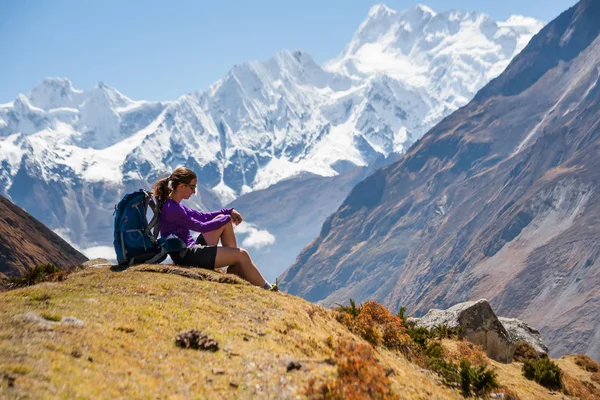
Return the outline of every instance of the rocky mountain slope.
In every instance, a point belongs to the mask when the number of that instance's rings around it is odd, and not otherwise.
[[[0,196],[0,277],[19,277],[29,268],[33,268],[37,265],[50,263],[63,268],[79,265],[88,260],[85,256],[74,249],[66,242],[36,219],[2,196]]]
[[[456,11],[436,14],[422,5],[399,13],[380,5],[373,7],[345,51],[322,69],[306,52],[285,50],[262,62],[250,62],[234,66],[229,73],[205,91],[185,95],[174,101],[158,102],[134,101],[102,83],[87,91],[76,90],[67,79],[46,79],[31,91],[0,107],[0,192],[78,246],[110,245],[112,239],[110,213],[123,192],[149,186],[176,166],[187,165],[199,173],[201,192],[193,205],[214,210],[248,192],[266,188],[284,179],[307,173],[328,177],[337,175],[349,165],[365,166],[380,158],[402,153],[445,115],[467,102],[482,85],[499,73],[541,27],[540,21],[516,17],[498,23],[481,14]],[[262,221],[251,221],[261,228]]]
[[[380,170],[356,186],[338,210],[323,225],[319,237],[306,247],[282,277],[282,287],[289,292],[326,305],[351,299],[375,299],[396,310],[402,305],[418,315],[432,308],[444,308],[457,302],[486,297],[500,314],[523,319],[540,329],[555,355],[580,351],[600,359],[600,270],[599,266],[600,168],[600,1],[583,0],[542,29],[499,77],[483,88],[468,105],[453,113],[424,136],[399,162]]]
[[[144,265],[123,271],[106,267],[87,267],[72,274],[63,282],[48,282],[0,294],[0,398],[106,398],[157,397],[183,398],[270,399],[323,398],[324,393],[310,388],[330,387],[339,395],[351,392],[358,399],[369,398],[386,393],[389,399],[461,399],[460,388],[444,386],[441,377],[411,361],[400,351],[372,345],[350,331],[336,319],[337,313],[295,297],[254,288],[229,275],[159,266]],[[453,357],[470,357],[494,369],[501,388],[495,391],[517,394],[522,400],[556,398],[557,393],[523,378],[520,363],[501,364],[487,358],[464,341],[441,340],[445,352]],[[592,374],[577,366],[574,358],[556,360],[563,373],[589,386],[587,390],[599,390],[600,385],[589,378]],[[183,334],[194,329],[201,332]]]

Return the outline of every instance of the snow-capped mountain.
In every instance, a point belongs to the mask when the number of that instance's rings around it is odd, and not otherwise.
[[[421,95],[428,108],[423,124],[428,128],[452,111],[466,104],[482,86],[500,74],[514,57],[525,47],[531,37],[543,27],[543,22],[534,19],[520,16],[511,16],[506,22],[496,22],[484,14],[472,12],[450,11],[438,14],[426,6],[419,5],[401,12],[396,12],[382,4],[372,7],[366,20],[362,23],[351,41],[338,57],[325,64],[324,69],[361,81],[374,75],[381,74],[412,88]]]
[[[511,59],[543,25],[539,21],[517,16],[499,24],[482,14],[455,11],[437,14],[421,4],[401,13],[380,5],[373,7],[341,56],[320,67],[307,53],[282,51],[265,62],[250,62],[234,66],[228,74],[205,91],[189,94],[168,102],[134,101],[102,83],[88,91],[75,90],[67,79],[47,78],[26,95],[20,95],[11,103],[0,106],[0,191],[54,229],[63,229],[73,243],[85,245],[111,242],[110,211],[124,190],[148,186],[178,165],[187,165],[198,173],[202,191],[198,206],[225,204],[248,192],[266,188],[282,180],[308,172],[322,176],[335,176],[349,165],[364,166],[381,157],[403,152],[437,122],[472,98],[476,91],[505,68]],[[89,225],[89,218],[107,223]],[[43,195],[33,190],[46,190]]]

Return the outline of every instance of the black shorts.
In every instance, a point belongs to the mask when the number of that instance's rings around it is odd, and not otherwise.
[[[217,251],[217,246],[208,246],[201,233],[199,234],[195,245],[187,249],[184,256],[182,258],[180,252],[169,253],[170,256],[174,263],[181,266],[196,267],[207,269],[214,270]]]

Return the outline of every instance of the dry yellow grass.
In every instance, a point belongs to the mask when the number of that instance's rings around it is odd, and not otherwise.
[[[0,398],[163,398],[167,399],[270,398],[298,398],[312,377],[322,382],[336,376],[336,367],[325,362],[333,355],[336,344],[343,340],[365,343],[337,322],[330,311],[292,296],[261,290],[222,274],[169,267],[171,272],[194,273],[193,277],[147,271],[166,267],[142,266],[118,272],[106,268],[88,268],[73,274],[65,282],[45,283],[0,294]],[[390,377],[393,389],[401,399],[462,399],[457,391],[439,385],[436,375],[419,368],[397,354],[377,349],[377,358],[384,368],[394,370]],[[219,352],[207,352],[175,347],[174,340],[177,332],[197,328],[219,342]],[[83,327],[59,324],[48,326],[16,319],[15,315],[32,312],[54,319],[70,316],[86,322]],[[288,372],[287,365],[292,361],[300,362],[302,369]],[[231,283],[218,283],[226,277]]]

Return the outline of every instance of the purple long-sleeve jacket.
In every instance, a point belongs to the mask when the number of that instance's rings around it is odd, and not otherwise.
[[[173,234],[186,243],[187,247],[191,247],[196,244],[189,230],[197,232],[209,232],[218,229],[230,221],[232,208],[225,208],[217,211],[205,213],[187,207],[169,198],[162,207],[161,211],[159,227],[161,236],[166,237]],[[217,219],[213,219],[222,213],[224,215]]]

